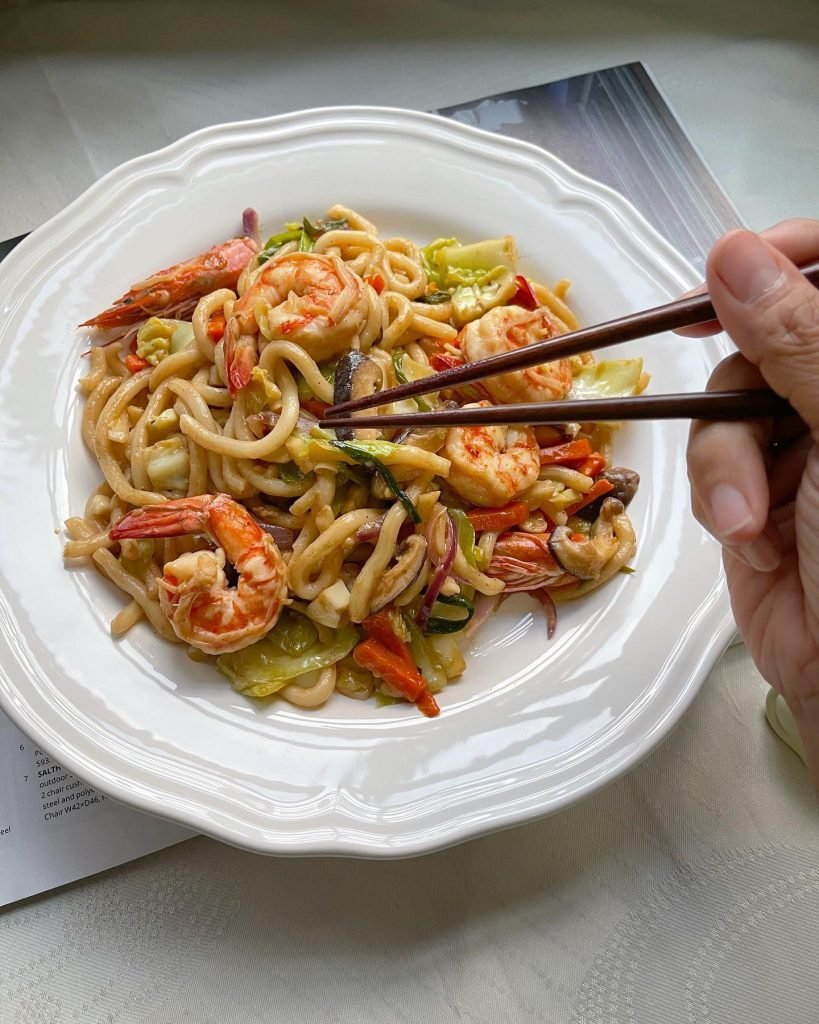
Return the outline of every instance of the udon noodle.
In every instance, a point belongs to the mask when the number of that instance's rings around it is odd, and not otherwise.
[[[262,246],[248,210],[244,235],[141,282],[86,326],[110,332],[88,352],[90,371],[81,379],[83,439],[103,477],[79,515],[67,520],[66,559],[86,559],[124,594],[125,603],[110,625],[118,638],[144,619],[166,642],[186,644],[195,659],[210,660],[248,697],[276,695],[300,707],[318,707],[337,692],[351,698],[414,702],[429,716],[438,712],[435,695],[465,670],[464,648],[474,631],[505,595],[526,590],[545,608],[544,635],[554,630],[556,604],[586,596],[629,566],[636,540],[626,508],[637,487],[636,473],[612,466],[612,425],[568,423],[559,428],[489,427],[322,431],[317,421],[332,404],[573,330],[578,324],[567,302],[568,281],[549,287],[519,274],[511,237],[464,245],[441,238],[422,248],[407,238],[381,236],[375,226],[354,210],[334,206],[322,221],[292,223]],[[456,404],[536,401],[641,391],[647,382],[639,359],[598,363],[586,356],[510,373],[465,388],[381,407],[383,411],[412,411]]]

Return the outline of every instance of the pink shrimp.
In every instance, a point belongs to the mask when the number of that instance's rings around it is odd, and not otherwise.
[[[532,429],[527,426],[488,425],[449,428],[441,454],[450,461],[448,484],[457,493],[471,503],[482,507],[497,508],[516,500],[537,481],[540,470],[540,450]],[[489,406],[489,402],[480,402],[463,408]]]
[[[135,284],[109,308],[79,325],[86,327],[113,328],[135,324],[152,316],[185,318],[190,315],[201,297],[219,288],[235,289],[240,275],[250,260],[259,250],[258,242],[248,235],[227,240],[190,259],[157,272],[146,279]]]
[[[263,531],[244,507],[225,494],[188,497],[133,510],[116,523],[111,531],[111,539],[168,537],[203,532],[220,545],[217,550],[186,553],[165,564],[159,597],[162,609],[179,639],[211,655],[239,650],[261,638],[276,624],[286,595],[286,565],[274,541]],[[238,572],[237,586],[229,588],[224,571],[226,557]]]
[[[295,252],[272,258],[259,272],[251,285],[236,304],[226,326],[224,338],[224,351],[227,382],[231,393],[235,394],[248,384],[258,357],[258,335],[261,326],[267,339],[288,339],[301,346],[316,360],[327,359],[346,350],[365,324],[369,308],[364,282],[338,258],[317,253]]]
[[[466,325],[461,336],[461,350],[466,362],[474,362],[563,334],[564,329],[547,308],[541,307],[531,311],[518,306],[502,306],[491,309],[479,319]],[[557,361],[486,378],[481,383],[495,402],[501,404],[560,400],[568,396],[572,383],[571,363],[567,358]]]

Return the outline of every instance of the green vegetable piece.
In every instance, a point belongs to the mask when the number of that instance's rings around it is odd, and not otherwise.
[[[138,328],[136,339],[137,344],[136,354],[154,366],[167,356],[170,351],[172,337],[177,327],[182,321],[155,317],[151,317]]]
[[[403,369],[403,364],[405,352],[393,350],[391,356],[396,378],[401,384],[409,383],[409,379]],[[423,397],[416,397],[414,400],[419,410],[426,412],[432,411],[431,407]]]
[[[316,644],[318,637],[318,631],[313,623],[304,616],[296,614],[287,614],[283,613],[277,625],[266,638],[284,654],[294,656],[298,656],[303,654]]]
[[[359,631],[351,625],[336,630],[330,643],[325,645],[315,640],[309,647],[304,648],[307,636],[302,627],[295,628],[290,621],[297,616],[283,613],[273,630],[264,638],[241,650],[220,656],[217,660],[217,669],[230,680],[234,688],[247,696],[262,697],[271,695],[286,685],[289,680],[336,663],[350,653],[360,639]],[[298,654],[288,653],[287,647],[301,648]]]
[[[383,707],[396,704],[404,703],[403,699],[394,697],[385,693],[381,690],[377,689],[374,694],[375,702],[378,707]]]
[[[451,288],[460,285],[472,285],[481,283],[484,276],[503,267],[516,273],[517,257],[514,239],[510,235],[500,239],[490,239],[463,246],[457,244],[440,246],[435,252],[434,259],[439,269],[443,286]]]
[[[490,309],[507,301],[514,289],[514,274],[512,270],[501,265],[477,277],[473,283],[457,285],[452,294],[453,318],[459,326],[479,318]]]
[[[405,627],[409,631],[410,643],[410,648],[416,665],[426,681],[430,692],[435,694],[444,689],[447,683],[447,676],[440,658],[424,637],[422,632],[416,623],[402,615]]]
[[[449,509],[449,513],[456,525],[458,544],[468,563],[475,568],[480,568],[483,561],[483,553],[477,545],[474,527],[465,513],[458,509]]]
[[[262,251],[258,256],[258,263],[260,266],[273,256],[289,242],[299,240],[302,234],[303,229],[301,225],[288,224],[283,232],[270,237],[267,241]]]
[[[144,454],[146,471],[152,487],[157,490],[177,492],[186,492],[188,487],[190,467],[187,440],[180,435],[175,435],[162,440],[146,448]]]
[[[300,483],[305,479],[305,474],[292,462],[284,463],[279,466],[279,473],[280,479],[289,484]]]
[[[442,304],[448,301],[451,297],[450,292],[438,290],[421,296],[416,300],[421,303],[433,305]]]
[[[421,250],[421,261],[428,278],[443,289],[445,272],[438,262],[438,254],[441,250],[451,246],[459,246],[456,238],[440,238],[431,242]]]
[[[299,242],[299,252],[309,252],[313,250],[315,246],[315,240],[321,232],[321,228],[311,223],[306,216],[302,223],[302,233]]]
[[[354,442],[339,440],[332,440],[328,443],[333,447],[366,466],[376,473],[384,482],[404,508],[412,522],[418,524],[422,521],[420,515],[408,496],[399,485],[391,471],[372,453],[372,449],[380,443],[387,444],[391,442]]]
[[[173,331],[170,342],[169,354],[175,354],[184,350],[195,347],[196,341],[192,323],[185,321],[179,321]]]
[[[475,611],[474,604],[462,594],[447,596],[440,594],[432,608],[433,613],[438,605],[442,605],[462,609],[466,615],[456,618],[451,618],[442,614],[442,609],[438,609],[438,615],[429,617],[424,631],[428,634],[448,634],[458,632],[464,629],[473,616]]]
[[[628,396],[636,394],[643,374],[643,360],[639,358],[604,360],[575,370],[570,398],[580,400],[599,398]]]

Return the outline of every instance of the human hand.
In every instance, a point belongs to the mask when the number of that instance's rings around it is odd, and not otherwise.
[[[740,350],[717,366],[708,384],[710,391],[768,386],[789,401],[803,422],[693,423],[689,442],[688,461],[694,515],[722,543],[725,567],[736,624],[762,676],[783,695],[800,729],[815,786],[819,793],[819,293],[794,266],[819,258],[819,221],[793,219],[757,235],[747,231],[733,231],[715,244],[707,261],[707,287],[720,322]],[[715,324],[681,333],[714,333],[720,326]]]

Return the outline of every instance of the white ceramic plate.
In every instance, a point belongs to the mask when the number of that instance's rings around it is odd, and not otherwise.
[[[373,108],[315,110],[204,130],[113,170],[0,264],[0,519],[2,592],[0,596],[0,702],[18,725],[71,770],[114,798],[248,848],[271,853],[394,856],[423,852],[554,811],[586,795],[625,771],[658,743],[681,717],[731,633],[717,550],[689,515],[684,463],[685,424],[636,424],[621,431],[616,460],[641,472],[644,482],[632,510],[640,540],[635,576],[623,576],[581,604],[563,609],[558,634],[547,644],[539,606],[523,596],[510,600],[480,634],[465,677],[442,694],[440,718],[428,721],[410,706],[377,707],[337,697],[318,712],[302,712],[282,702],[262,707],[236,695],[223,678],[140,626],[115,644],[107,626],[122,600],[91,569],[63,569],[61,521],[81,510],[98,470],[81,445],[76,391],[83,342],[72,328],[146,274],[235,233],[243,207],[259,208],[265,229],[338,202],[360,209],[386,233],[400,233],[422,241],[444,234],[470,240],[510,233],[516,236],[525,272],[549,282],[568,275],[580,321],[591,323],[665,301],[696,282],[692,270],[623,199],[536,148],[419,113]],[[656,392],[700,389],[726,343],[667,337],[624,347],[645,355]]]

